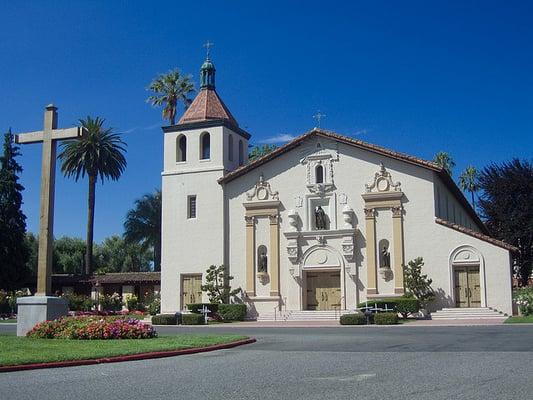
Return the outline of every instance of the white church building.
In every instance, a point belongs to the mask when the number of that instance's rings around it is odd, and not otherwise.
[[[232,288],[243,288],[242,301],[247,304],[249,317],[253,318],[279,310],[351,310],[357,303],[378,298],[400,296],[404,293],[403,266],[416,257],[424,257],[423,272],[431,278],[437,297],[431,308],[491,308],[507,314],[512,314],[511,285],[513,247],[489,236],[487,229],[447,172],[435,163],[331,132],[315,128],[263,157],[248,163],[247,151],[250,135],[240,127],[215,90],[215,67],[208,58],[201,67],[201,91],[176,125],[164,127],[164,169],[162,173],[162,245],[161,296],[163,313],[181,311],[190,303],[209,301],[200,288],[208,266],[224,264],[234,278]]]

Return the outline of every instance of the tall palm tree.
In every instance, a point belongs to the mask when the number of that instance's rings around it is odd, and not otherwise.
[[[151,248],[153,252],[154,270],[159,271],[161,263],[161,210],[162,206],[161,191],[157,190],[152,194],[146,194],[141,198],[136,200],[134,208],[128,211],[124,225],[125,232],[124,237],[127,242],[135,242],[140,243],[143,249],[147,249]]]
[[[88,207],[85,264],[85,273],[89,275],[92,271],[93,259],[93,242],[95,199],[95,187],[99,177],[102,182],[106,179],[118,180],[124,171],[127,164],[124,154],[126,150],[126,145],[118,134],[113,133],[112,128],[104,128],[105,120],[99,117],[93,118],[89,116],[85,119],[79,119],[80,124],[87,129],[86,135],[79,140],[67,141],[61,145],[62,151],[59,157],[62,163],[61,170],[66,177],[73,177],[77,181],[87,175],[89,184],[88,193]]]
[[[178,69],[174,69],[165,74],[161,74],[154,79],[147,89],[155,93],[155,94],[148,97],[147,101],[154,106],[164,106],[162,114],[163,118],[169,120],[171,125],[175,125],[176,109],[178,102],[182,102],[186,109],[191,104],[192,99],[188,96],[195,92],[194,84],[191,81],[191,76],[183,76]]]
[[[468,166],[462,173],[459,178],[459,185],[463,191],[467,191],[471,193],[471,197],[472,205],[475,209],[474,193],[478,191],[478,172],[476,168],[472,166]]]
[[[452,175],[452,171],[455,166],[455,163],[453,159],[447,152],[441,151],[437,153],[436,154],[433,161],[447,171],[450,176]]]

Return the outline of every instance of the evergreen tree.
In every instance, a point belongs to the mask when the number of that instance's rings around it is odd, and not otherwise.
[[[270,145],[266,144],[262,146],[258,145],[255,145],[250,152],[248,157],[249,161],[253,161],[268,154],[277,149],[277,145]]]
[[[19,175],[22,171],[22,167],[18,164],[15,158],[20,155],[19,147],[13,143],[13,135],[10,130],[4,135],[3,154],[0,158],[0,289],[16,289],[25,284],[29,277],[29,272],[26,266],[29,255],[25,240],[26,224],[26,217],[21,210],[23,186],[19,182]]]
[[[515,254],[516,274],[521,285],[527,285],[533,269],[533,163],[525,160],[514,159],[509,162],[499,165],[494,163],[484,168],[479,177],[479,187],[481,191],[479,198],[479,208],[488,228],[494,236],[518,248],[519,252]]]
[[[437,164],[442,168],[447,171],[450,176],[452,176],[453,168],[455,167],[455,163],[453,159],[448,152],[441,151],[437,153],[436,154],[433,160],[436,164]]]

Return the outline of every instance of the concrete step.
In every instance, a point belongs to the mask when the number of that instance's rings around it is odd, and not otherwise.
[[[443,309],[431,314],[431,319],[445,319],[449,320],[456,319],[504,319],[508,316],[498,311],[488,307],[483,308],[443,308]]]
[[[318,311],[296,310],[287,310],[289,311],[284,311],[276,313],[272,312],[262,313],[258,316],[257,321],[309,321],[332,320],[337,320],[341,317],[339,316],[350,312],[348,310],[332,311]]]

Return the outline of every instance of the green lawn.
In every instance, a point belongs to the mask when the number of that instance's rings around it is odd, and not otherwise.
[[[529,315],[531,316],[515,316],[509,317],[506,321],[505,319],[505,323],[533,323],[533,315]]]
[[[15,319],[11,319],[3,320],[4,319],[0,320],[0,323],[15,323],[18,321]]]
[[[211,335],[179,334],[158,337],[153,339],[100,340],[75,340],[53,339],[38,339],[22,338],[11,335],[0,335],[0,365],[12,365],[44,362],[99,358],[113,356],[135,354],[146,352],[184,349],[195,347],[203,347],[216,344],[226,343],[246,338],[245,336],[233,335]]]

